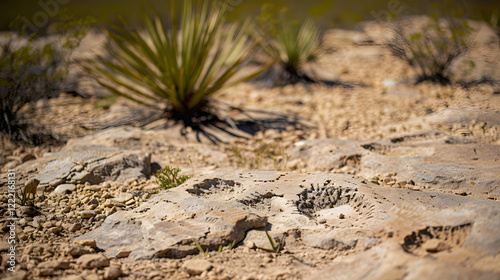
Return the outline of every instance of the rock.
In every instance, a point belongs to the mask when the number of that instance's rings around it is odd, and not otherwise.
[[[18,206],[16,209],[16,213],[18,217],[33,217],[41,215],[41,213],[37,208],[36,206],[30,205],[25,205],[23,206]]]
[[[114,198],[114,202],[115,201],[118,203],[124,204],[128,201],[134,198],[133,194],[129,193],[124,193],[122,192],[121,194],[120,192],[118,196]]]
[[[382,275],[381,265],[389,271],[399,271],[398,266],[409,272],[415,268],[413,263],[424,259],[434,249],[424,243],[432,236],[447,246],[446,255],[434,254],[436,264],[445,265],[451,261],[453,267],[463,267],[468,274],[474,271],[461,260],[475,260],[500,253],[500,241],[495,229],[500,228],[500,206],[497,202],[477,199],[423,189],[419,191],[375,185],[362,177],[342,174],[307,174],[276,172],[225,170],[195,177],[183,185],[155,196],[132,211],[121,211],[109,216],[99,228],[85,234],[77,239],[95,239],[107,256],[115,256],[121,250],[131,249],[130,259],[179,258],[192,254],[200,254],[192,239],[197,240],[203,248],[215,252],[220,245],[227,246],[233,242],[246,244],[242,251],[252,252],[248,247],[253,243],[258,248],[271,248],[264,227],[281,249],[292,251],[296,248],[312,254],[346,255],[351,256],[359,255],[360,268],[359,275]],[[340,265],[336,266],[340,259],[325,266],[325,278],[333,278],[333,274],[344,270]],[[368,265],[372,256],[363,254],[374,251],[378,255],[374,265]],[[385,172],[383,177],[399,177],[397,173]],[[189,273],[203,275],[204,268]],[[359,276],[357,270],[353,274],[354,279]],[[426,278],[417,273],[418,279]],[[339,219],[340,214],[344,215],[345,219]],[[353,269],[346,262],[347,269]],[[446,274],[443,279],[451,278]]]
[[[92,248],[97,249],[96,241],[93,239],[85,239],[83,240],[77,240],[73,243],[83,246],[91,247]]]
[[[3,274],[2,275],[2,280],[27,280],[29,275],[29,273],[25,270],[15,270],[17,271],[13,273],[11,272],[7,272]]]
[[[67,251],[67,253],[73,257],[78,257],[86,254],[90,254],[94,253],[94,250],[88,247],[76,244],[71,244],[66,251]]]
[[[117,258],[127,258],[130,254],[133,251],[126,249],[122,249],[124,250],[120,250],[115,256]]]
[[[38,265],[39,268],[50,269],[68,269],[70,268],[70,264],[68,261],[62,260],[55,260],[53,261],[47,261],[43,262]]]
[[[79,257],[76,262],[78,265],[85,269],[91,269],[95,268],[106,267],[110,265],[109,261],[104,255],[100,254],[87,254]]]
[[[54,189],[59,185],[67,183],[72,184],[89,182],[92,184],[98,184],[108,179],[110,180],[123,182],[133,177],[140,178],[144,178],[150,175],[150,155],[139,151],[132,151],[115,147],[108,147],[100,145],[91,145],[82,139],[74,139],[58,152],[54,153],[47,153],[43,157],[25,162],[17,167],[17,172],[26,176],[33,176],[40,181],[40,188]],[[81,169],[84,165],[84,169],[77,171]]]
[[[250,241],[246,242],[245,246],[250,249],[255,249],[256,247],[255,243],[253,241]]]
[[[445,243],[438,239],[431,239],[427,241],[422,245],[424,250],[425,250],[428,252],[435,253],[446,250],[450,247],[445,244]]]
[[[387,186],[402,187],[398,182],[410,182],[414,185],[423,187],[427,189],[439,189],[467,194],[474,198],[485,199],[494,194],[500,192],[500,179],[497,174],[496,170],[500,169],[500,163],[495,156],[500,153],[500,146],[468,142],[463,138],[453,137],[443,132],[435,130],[430,130],[417,133],[398,135],[385,140],[375,141],[356,141],[335,139],[305,140],[296,143],[287,153],[291,155],[291,160],[302,160],[305,164],[305,171],[323,171],[340,170],[348,165],[355,170],[355,174],[368,178],[380,177],[384,174],[392,172],[398,174],[394,177],[390,176],[383,178],[382,182]]]
[[[106,280],[110,280],[118,278],[122,273],[121,269],[119,266],[115,266],[113,265],[109,267],[107,267],[104,271],[104,279]]]
[[[79,215],[84,219],[87,219],[95,216],[96,215],[95,211],[91,210],[84,210],[80,212],[79,211]]]
[[[72,184],[64,184],[57,186],[53,192],[53,194],[58,195],[70,194],[72,192],[76,190],[76,185]]]
[[[200,241],[202,246],[217,250],[220,244],[226,246],[234,241],[238,242],[242,240],[249,229],[263,227],[267,225],[266,217],[241,209],[241,203],[237,202],[217,201],[207,200],[191,194],[184,188],[175,188],[167,193],[168,199],[152,201],[141,205],[139,211],[130,212],[120,211],[106,218],[102,226],[76,239],[95,239],[108,256],[115,256],[120,250],[132,249],[130,257],[134,259],[148,259],[154,257],[170,257],[179,258],[199,252],[192,240],[205,236],[205,232],[210,231],[203,241]],[[194,216],[198,217],[193,220],[185,219]],[[205,186],[197,185],[196,188],[204,188]],[[217,188],[217,184],[211,186]],[[140,209],[149,208],[145,211]],[[212,181],[207,181],[210,185]]]
[[[99,280],[101,279],[98,274],[94,273],[93,273],[91,274],[90,274],[86,276],[85,275],[85,280]]]
[[[200,260],[192,259],[194,260],[189,260],[185,261],[182,267],[189,275],[193,276],[197,276],[202,274],[203,272],[208,271],[212,268],[212,264],[209,261],[205,260]]]
[[[52,227],[48,229],[48,231],[54,234],[57,234],[63,230],[64,229],[60,226],[55,226],[57,227]]]
[[[68,275],[63,277],[65,278],[63,279],[68,280],[84,280],[81,276],[77,275]]]
[[[86,204],[91,205],[98,205],[99,203],[97,199],[95,198],[92,199]]]
[[[89,185],[91,186],[86,186],[84,189],[84,191],[99,191],[103,188],[99,185]]]
[[[73,223],[69,229],[70,232],[74,232],[80,230],[82,228],[82,224],[80,223],[74,223],[74,225]]]
[[[28,161],[36,159],[36,156],[31,153],[25,153],[21,155],[20,154],[20,159],[22,163],[24,163]]]

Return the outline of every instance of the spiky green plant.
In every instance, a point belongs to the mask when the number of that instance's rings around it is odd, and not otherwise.
[[[275,51],[279,58],[284,69],[293,77],[299,77],[299,69],[306,63],[316,58],[321,45],[321,33],[316,23],[310,19],[305,19],[301,21],[293,21],[283,20],[279,22],[279,32],[273,44]]]
[[[168,117],[193,127],[198,127],[215,116],[211,97],[232,87],[255,77],[264,71],[265,67],[238,77],[234,76],[247,57],[257,49],[257,43],[249,35],[252,25],[248,19],[241,24],[226,22],[227,3],[219,5],[214,1],[201,1],[185,0],[183,4],[180,20],[177,19],[176,10],[172,1],[171,13],[168,21],[163,21],[157,11],[143,16],[143,28],[138,30],[126,27],[117,27],[109,31],[110,42],[106,49],[112,59],[110,60],[103,56],[98,56],[96,63],[90,64],[87,68],[96,74],[98,83],[114,93],[143,105],[166,111]]]
[[[267,5],[262,5],[262,12],[258,19],[258,24],[260,27],[260,32],[258,36],[266,38],[264,47],[264,51],[272,58],[279,61],[281,67],[285,74],[284,77],[279,76],[279,79],[285,79],[289,82],[294,83],[307,78],[300,70],[306,63],[311,61],[319,56],[322,44],[322,33],[316,22],[309,18],[304,19],[299,21],[286,18],[283,14],[276,14],[272,12],[272,3],[271,6]]]
[[[454,17],[449,17],[445,20],[441,20],[437,15],[430,19],[428,23],[418,32],[408,32],[402,24],[395,24],[394,29],[394,36],[387,45],[394,56],[407,62],[414,70],[417,74],[417,83],[425,81],[430,81],[442,84],[450,84],[450,71],[452,63],[465,54],[472,45],[471,36],[473,29],[466,20]]]

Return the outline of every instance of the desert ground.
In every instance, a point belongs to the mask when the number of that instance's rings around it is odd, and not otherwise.
[[[454,78],[472,81],[487,76],[498,82],[443,85],[427,82],[415,85],[413,69],[393,56],[384,45],[389,31],[385,25],[369,21],[356,30],[331,29],[326,32],[324,54],[307,68],[310,74],[336,81],[268,87],[258,82],[244,83],[219,96],[217,100],[247,111],[230,113],[231,120],[256,120],[245,130],[210,128],[207,132],[218,139],[215,143],[204,135],[164,120],[142,125],[147,111],[137,104],[110,96],[91,79],[83,78],[78,83],[79,94],[64,94],[23,110],[23,118],[32,124],[35,131],[51,132],[39,145],[23,145],[3,139],[0,157],[2,176],[1,202],[7,206],[6,172],[14,168],[19,185],[35,177],[39,182],[34,207],[17,207],[16,273],[8,272],[9,255],[7,207],[1,207],[1,279],[376,279],[500,279],[500,84],[500,55],[498,37],[486,24],[481,24],[473,46],[465,57],[475,59],[477,67],[470,73],[464,73],[459,60],[453,68]],[[176,167],[192,178],[176,188],[164,190],[154,183],[153,171],[166,166]],[[90,33],[74,55],[84,57],[98,51],[105,38],[102,33]],[[266,230],[278,248],[273,252]],[[200,253],[196,241],[208,253]]]

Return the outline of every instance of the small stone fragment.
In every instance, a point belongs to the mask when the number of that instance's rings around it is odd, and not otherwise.
[[[115,256],[117,258],[125,258],[129,256],[131,252],[131,250],[125,249],[124,250],[120,250]]]
[[[90,218],[95,216],[96,215],[95,211],[91,210],[84,210],[80,212],[80,216],[84,219]]]
[[[82,240],[77,240],[73,242],[76,244],[78,244],[83,246],[87,246],[92,248],[97,249],[96,241],[93,239],[84,239]]]
[[[44,269],[68,269],[70,268],[70,264],[68,261],[62,260],[56,260],[52,261],[46,261],[39,264],[38,267]]]
[[[21,162],[24,163],[28,161],[36,159],[36,156],[31,153],[23,153],[25,154],[21,154],[20,157]]]
[[[423,247],[427,252],[434,253],[440,252],[448,249],[450,247],[441,241],[442,240],[436,239],[430,239],[423,244]]]
[[[253,241],[244,242],[247,244],[245,244],[247,248],[252,249],[256,248],[256,246],[254,242]]]
[[[342,213],[339,214],[339,219],[345,219],[345,215]]]
[[[74,191],[76,190],[76,185],[72,184],[64,184],[57,186],[53,192],[54,195],[60,195],[69,194]]]
[[[48,229],[50,232],[56,234],[62,231],[64,229],[60,226],[55,226],[57,227],[52,227]]]
[[[189,275],[194,276],[201,275],[203,272],[208,271],[212,268],[212,264],[209,261],[205,260],[201,260],[191,259],[193,260],[188,260],[184,263],[182,267]]]
[[[69,229],[70,232],[75,232],[81,229],[82,227],[83,226],[79,223],[75,223],[77,224],[73,224]]]
[[[77,260],[77,264],[83,268],[86,269],[91,269],[95,268],[106,267],[110,265],[109,261],[104,255],[100,254],[88,254],[80,256]]]
[[[105,269],[104,274],[104,279],[107,280],[112,280],[118,278],[122,273],[121,268],[118,266],[114,266],[114,265]]]
[[[67,249],[67,253],[73,257],[77,257],[87,254],[95,253],[94,252],[91,248],[76,244],[71,244],[68,250]]]

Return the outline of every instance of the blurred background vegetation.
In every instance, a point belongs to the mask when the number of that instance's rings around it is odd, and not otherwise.
[[[327,27],[352,28],[355,24],[367,20],[373,20],[377,14],[386,19],[385,11],[391,11],[390,6],[397,7],[391,9],[402,10],[397,14],[391,16],[399,16],[415,14],[430,14],[432,3],[443,4],[447,2],[446,6],[453,5],[462,7],[467,17],[489,21],[496,10],[498,15],[499,5],[498,0],[470,0],[450,1],[412,0],[360,0],[352,1],[330,0],[273,0],[273,6],[278,11],[285,9],[288,14],[301,17],[307,15],[312,17],[321,22]],[[116,23],[119,16],[130,23],[137,22],[141,13],[151,2],[161,10],[168,11],[169,1],[161,0],[61,0],[41,0],[41,2],[68,2],[58,6],[62,9],[67,9],[70,14],[81,17],[92,16],[101,24]],[[31,21],[36,12],[43,10],[39,4],[40,0],[0,0],[1,9],[0,30],[8,30],[10,22],[18,16],[25,17]],[[254,16],[260,14],[260,7],[268,0],[231,0],[230,3],[242,3],[235,6],[230,17],[234,19],[247,15]]]

